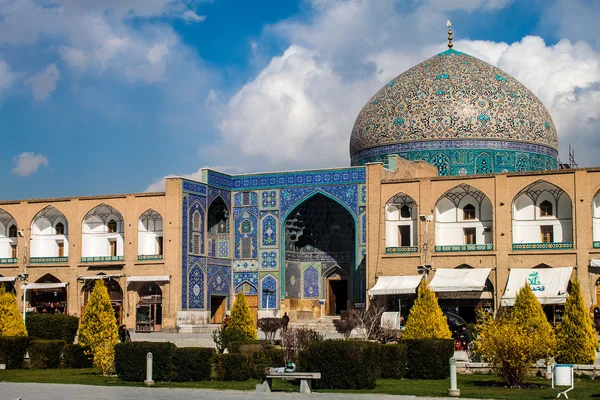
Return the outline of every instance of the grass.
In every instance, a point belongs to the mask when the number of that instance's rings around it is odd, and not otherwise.
[[[556,392],[552,390],[550,381],[539,378],[529,378],[526,382],[540,387],[525,389],[514,389],[502,387],[500,382],[496,377],[489,375],[459,375],[458,386],[461,391],[461,397],[468,398],[518,399],[523,400],[552,399],[556,398]],[[114,377],[102,377],[98,369],[86,369],[19,370],[0,370],[0,382],[25,382],[79,384],[110,386],[144,386],[143,383],[126,382]],[[322,392],[340,393],[389,394],[402,395],[435,396],[447,396],[447,390],[449,386],[449,379],[437,381],[433,380],[406,380],[378,379],[376,388],[372,390],[323,390]],[[172,382],[157,382],[155,387],[176,388],[196,388],[224,390],[255,390],[255,385],[260,381],[251,379],[243,382],[205,381],[180,383]],[[576,378],[575,389],[568,393],[570,399],[600,399],[600,382],[589,379]],[[277,391],[296,392],[299,387],[285,381],[273,380],[273,389]]]

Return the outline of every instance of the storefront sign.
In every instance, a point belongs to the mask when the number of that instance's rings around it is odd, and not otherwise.
[[[486,291],[481,292],[473,291],[463,292],[441,292],[435,293],[439,299],[493,299],[492,292]]]

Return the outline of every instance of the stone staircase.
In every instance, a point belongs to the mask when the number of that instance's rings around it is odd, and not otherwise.
[[[319,319],[303,320],[294,322],[290,322],[289,326],[296,328],[305,328],[314,330],[321,333],[335,333],[336,329],[334,324],[334,320],[338,320],[340,316],[327,316]]]

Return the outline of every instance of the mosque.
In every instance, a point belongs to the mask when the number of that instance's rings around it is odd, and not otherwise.
[[[483,61],[453,49],[450,30],[449,48],[403,73],[379,90],[360,111],[350,137],[351,166],[343,168],[232,175],[209,169],[202,170],[201,179],[167,178],[165,192],[67,198],[0,201],[0,281],[17,295],[26,312],[82,314],[95,280],[106,281],[117,320],[142,333],[164,330],[191,332],[206,324],[221,322],[238,292],[244,293],[256,318],[288,313],[293,320],[314,320],[373,302],[407,315],[420,280],[427,279],[443,307],[471,320],[478,305],[490,309],[513,304],[516,291],[527,282],[542,302],[550,319],[559,321],[571,280],[580,279],[588,307],[600,302],[600,168],[558,169],[558,136],[550,114],[534,94],[508,74]]]

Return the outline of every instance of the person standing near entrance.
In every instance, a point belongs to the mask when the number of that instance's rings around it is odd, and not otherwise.
[[[229,314],[226,314],[223,321],[223,329],[226,329],[230,322],[230,318]]]
[[[121,325],[118,330],[118,335],[121,342],[122,343],[130,342],[131,340],[130,334],[126,326],[127,325]]]
[[[282,323],[283,321],[282,328],[285,332],[286,331],[290,320],[289,315],[288,317],[287,312],[284,312],[284,316],[282,318]]]

